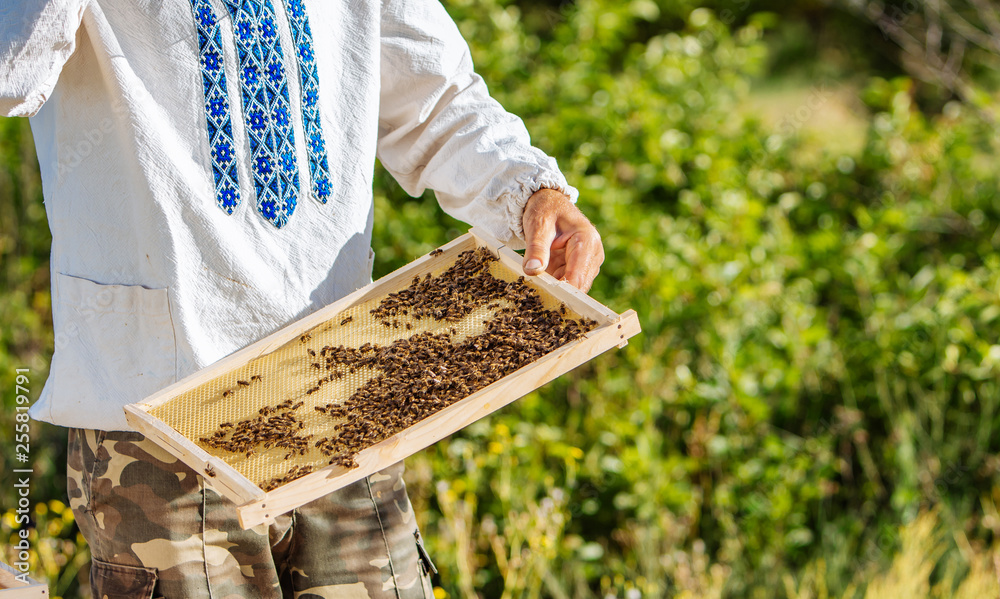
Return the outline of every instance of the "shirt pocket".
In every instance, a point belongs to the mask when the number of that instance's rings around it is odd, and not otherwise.
[[[108,430],[130,430],[122,409],[124,405],[138,401],[176,381],[176,349],[167,290],[127,285],[106,285],[70,275],[58,274],[55,283],[53,315],[56,330],[55,347],[47,387],[52,386],[48,400],[53,424]]]

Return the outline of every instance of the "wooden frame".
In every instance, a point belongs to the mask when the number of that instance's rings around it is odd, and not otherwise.
[[[47,585],[34,580],[29,577],[25,576],[26,582],[22,582],[17,578],[23,574],[7,564],[0,562],[0,599],[32,599],[45,598],[49,597],[49,590]]]
[[[486,247],[514,272],[522,274],[521,256],[484,232],[475,229],[442,247],[441,252],[425,256],[332,304],[294,323],[137,403],[124,407],[129,424],[198,472],[212,471],[215,475],[205,481],[236,504],[241,527],[248,528],[271,521],[275,517],[385,468],[427,447],[615,346],[623,348],[629,338],[641,332],[637,314],[631,310],[619,315],[570,285],[545,274],[530,278],[531,282],[550,294],[580,315],[597,321],[598,325],[583,337],[565,345],[532,363],[381,442],[358,453],[355,459],[358,466],[350,470],[338,465],[328,466],[266,492],[222,460],[210,454],[162,421],[148,413],[153,408],[276,349],[330,320],[349,307],[406,287],[414,276],[422,276],[455,259],[461,252],[478,247]]]

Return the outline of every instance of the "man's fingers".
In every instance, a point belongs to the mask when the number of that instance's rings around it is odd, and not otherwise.
[[[564,277],[571,284],[585,292],[589,290],[598,273],[604,258],[603,246],[596,230],[579,232],[569,240],[566,250],[566,265]]]
[[[525,273],[529,275],[537,275],[545,271],[548,266],[550,257],[550,249],[556,236],[556,228],[551,219],[541,218],[525,229],[526,239],[526,248],[523,266]]]
[[[587,219],[565,195],[557,191],[541,189],[529,198],[522,219],[526,245],[523,267],[526,274],[534,276],[546,271],[559,279],[565,280],[583,291],[588,291],[605,257],[599,233]]]
[[[565,269],[566,261],[565,249],[553,246],[550,250],[548,263],[545,271],[554,277],[559,278],[556,274],[557,271]],[[558,244],[558,237],[555,243]]]

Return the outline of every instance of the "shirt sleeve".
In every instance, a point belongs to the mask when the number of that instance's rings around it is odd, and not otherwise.
[[[433,189],[441,206],[449,215],[485,229],[505,243],[524,237],[521,219],[525,203],[534,192],[544,187],[561,191],[576,201],[578,193],[559,171],[555,160],[532,146],[523,122],[490,97],[484,81],[474,72],[469,49],[452,19],[437,0],[383,0],[381,30],[381,79],[378,157],[407,193],[417,196],[427,188]]]
[[[76,35],[80,25],[87,0],[4,0],[0,5],[0,116],[32,116],[39,110],[53,90],[63,66],[75,49]]]

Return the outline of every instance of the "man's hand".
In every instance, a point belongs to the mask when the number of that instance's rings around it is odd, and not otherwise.
[[[526,204],[522,219],[527,248],[525,253],[523,267],[526,274],[537,275],[544,271],[558,279],[566,281],[585,292],[589,290],[605,258],[602,242],[598,231],[564,193],[550,189],[541,189],[533,194]]]

